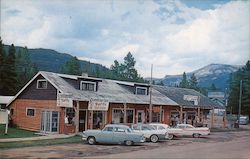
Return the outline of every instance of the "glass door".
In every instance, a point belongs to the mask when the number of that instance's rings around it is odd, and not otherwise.
[[[54,132],[58,132],[59,118],[59,112],[51,111],[42,111],[41,122],[41,132],[46,133]]]

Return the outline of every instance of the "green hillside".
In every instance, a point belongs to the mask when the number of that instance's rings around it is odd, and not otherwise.
[[[31,60],[37,67],[39,71],[47,71],[61,73],[62,69],[66,62],[70,60],[70,59],[74,57],[70,55],[65,53],[60,53],[54,50],[48,49],[39,48],[37,49],[28,49],[31,59]],[[80,60],[80,63],[82,72],[86,72],[91,76],[107,78],[111,78],[112,76],[110,69],[102,65],[93,63],[86,61]],[[16,52],[17,54],[20,49],[24,49],[24,47],[16,47]],[[9,46],[10,45],[5,45],[4,47],[7,53]]]

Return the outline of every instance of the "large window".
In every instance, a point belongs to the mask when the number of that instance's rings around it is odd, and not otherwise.
[[[96,91],[96,83],[95,82],[81,81],[80,89],[83,90],[92,91]]]
[[[67,124],[76,124],[74,123],[75,121],[75,112],[73,108],[66,108],[66,113],[65,111],[67,118],[68,116],[68,121],[69,123]]]
[[[147,88],[141,87],[136,87],[136,94],[139,95],[146,95],[147,93]]]
[[[47,80],[43,79],[39,80],[37,80],[37,89],[47,89]]]
[[[113,123],[124,123],[124,110],[122,109],[113,109],[112,120]],[[129,109],[127,110],[126,111],[126,119],[127,123],[134,123],[134,110]]]
[[[34,116],[35,114],[35,109],[27,108],[26,113],[27,116]]]

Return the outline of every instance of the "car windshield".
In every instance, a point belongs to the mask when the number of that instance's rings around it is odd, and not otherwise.
[[[113,131],[113,127],[106,127],[102,130],[105,131],[110,131],[108,132],[112,131],[111,132]]]
[[[131,128],[127,128],[127,132],[129,133],[133,132]]]
[[[142,125],[142,130],[156,130],[153,126],[147,125]]]

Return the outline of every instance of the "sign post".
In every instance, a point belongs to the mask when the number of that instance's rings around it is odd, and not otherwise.
[[[0,109],[0,124],[5,124],[6,125],[5,128],[5,134],[7,134],[8,130],[8,111],[4,109]]]

